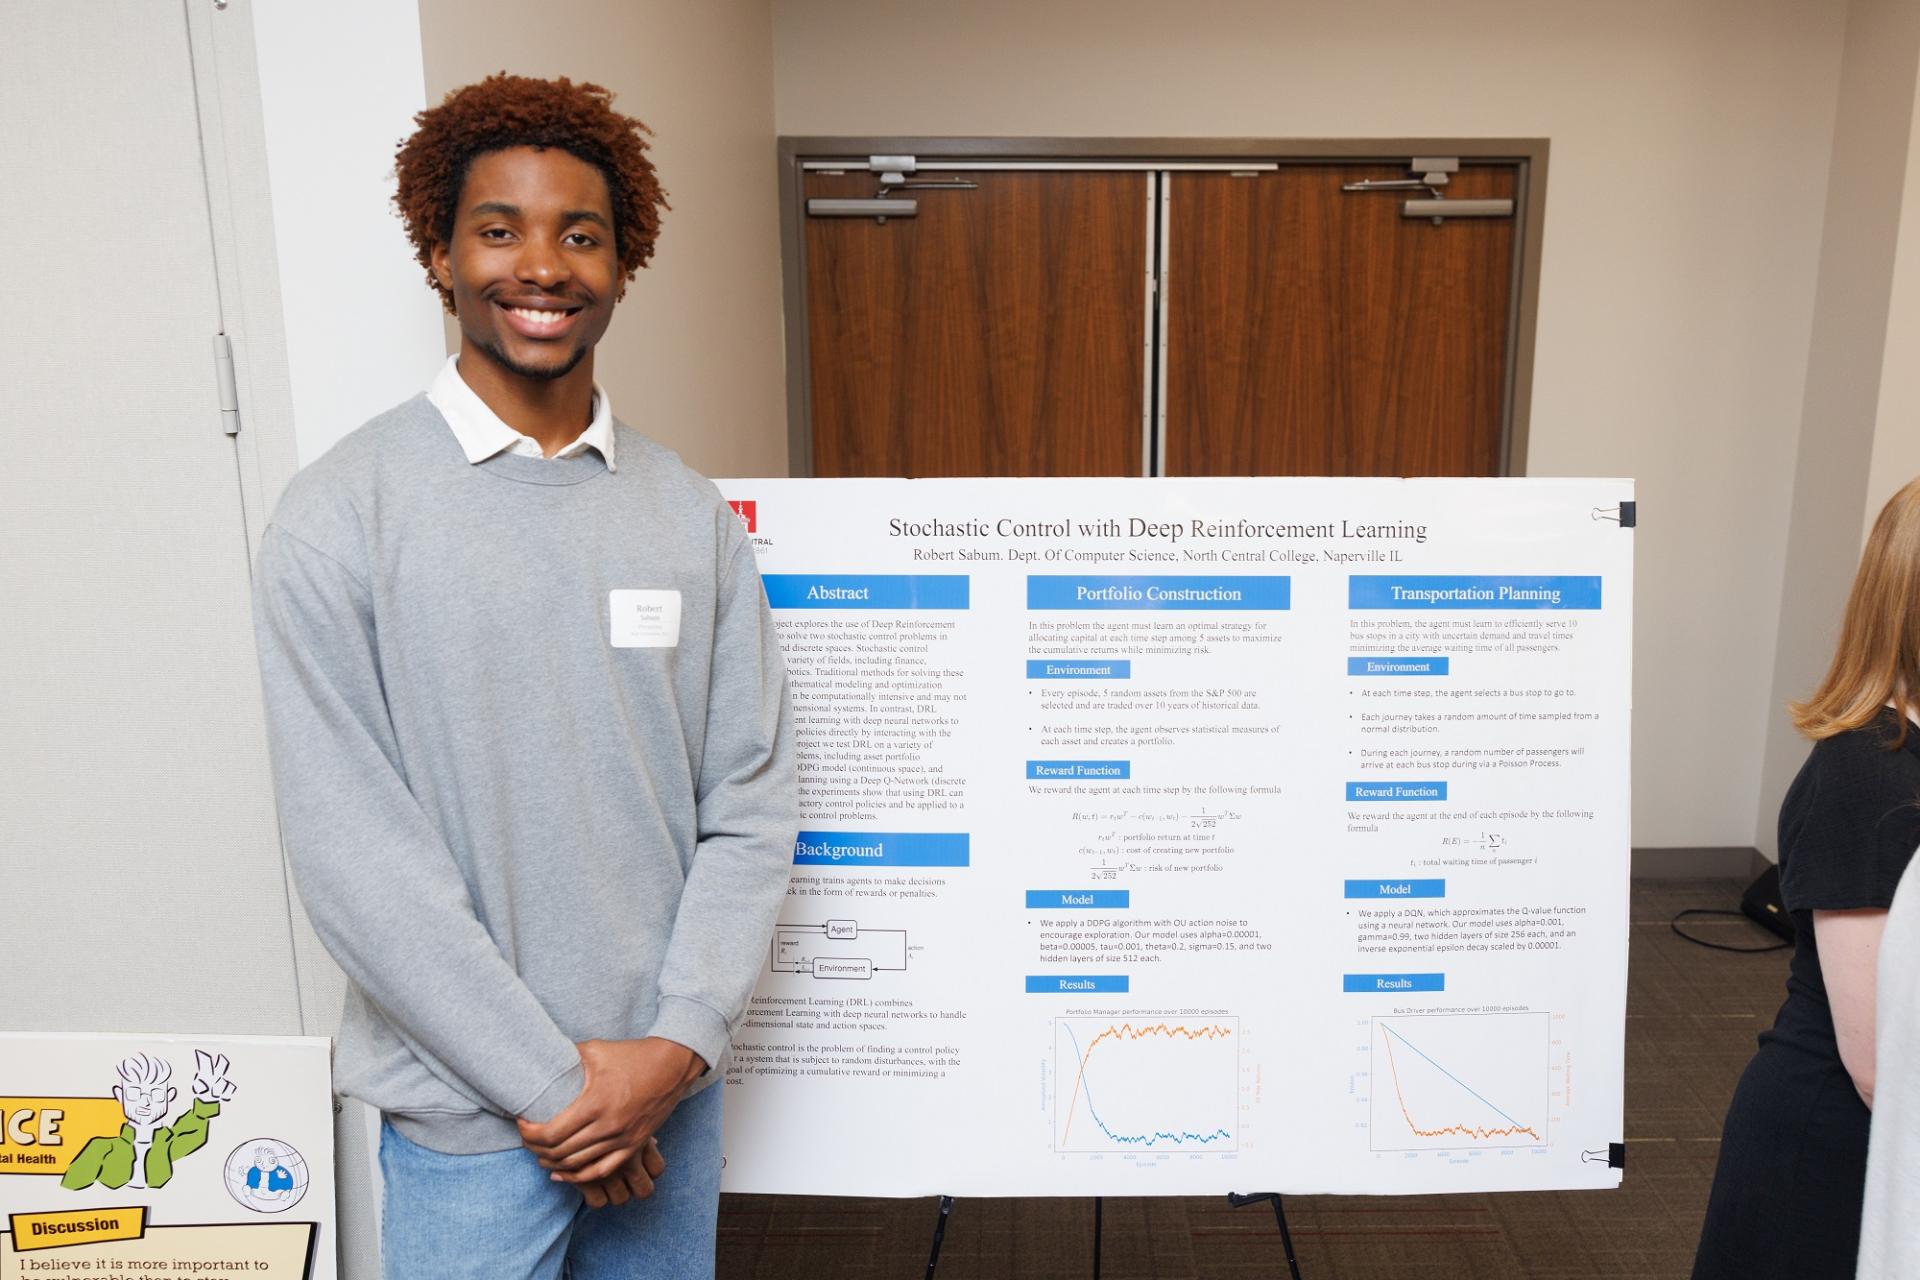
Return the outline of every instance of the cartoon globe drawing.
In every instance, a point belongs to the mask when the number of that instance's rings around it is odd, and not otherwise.
[[[244,1207],[263,1213],[282,1213],[301,1200],[308,1188],[309,1174],[305,1160],[293,1146],[281,1140],[269,1138],[253,1138],[241,1143],[227,1157],[224,1168],[224,1182],[231,1196]]]

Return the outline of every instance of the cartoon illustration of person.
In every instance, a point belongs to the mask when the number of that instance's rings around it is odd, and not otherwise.
[[[263,1194],[270,1199],[282,1199],[294,1190],[294,1180],[292,1174],[281,1164],[275,1152],[266,1145],[254,1148],[252,1165],[246,1176],[246,1184],[250,1191]]]
[[[122,1082],[111,1090],[121,1104],[126,1121],[117,1135],[96,1137],[87,1143],[61,1180],[64,1188],[77,1191],[98,1183],[109,1188],[160,1189],[173,1177],[174,1163],[202,1147],[208,1141],[210,1120],[221,1112],[221,1104],[233,1096],[236,1086],[225,1077],[230,1065],[228,1057],[195,1050],[196,1070],[193,1084],[194,1102],[171,1126],[163,1122],[178,1092],[170,1083],[173,1068],[166,1060],[139,1053],[122,1061],[117,1068]]]

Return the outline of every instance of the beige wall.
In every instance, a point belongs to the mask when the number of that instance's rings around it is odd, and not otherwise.
[[[1341,6],[1288,0],[1196,0],[1176,6],[1144,0],[973,0],[965,5],[847,0],[774,0],[776,120],[780,134],[1322,136],[1547,136],[1552,146],[1529,467],[1532,475],[1630,475],[1639,481],[1634,842],[1647,846],[1747,845],[1753,841],[1785,552],[1846,11],[1844,0],[1636,0],[1605,4],[1367,0]]]
[[[1904,190],[1893,264],[1882,377],[1864,514],[1866,528],[1892,493],[1920,474],[1920,100],[1917,96],[1908,132]],[[1920,13],[1912,4],[1904,7],[1911,26],[1920,27]],[[1909,79],[1915,75],[1910,52]],[[1909,49],[1920,45],[1920,32]]]
[[[499,70],[594,81],[614,90],[618,108],[645,121],[655,132],[652,154],[671,200],[654,263],[637,277],[596,355],[596,372],[622,420],[677,450],[693,467],[711,476],[787,474],[777,206],[774,166],[772,42],[767,0],[554,0],[534,6],[502,0],[420,0],[420,19],[429,102],[458,86]]]
[[[1912,128],[1920,47],[1920,8],[1905,0],[1855,0],[1850,8],[1821,252],[1820,271],[1783,581],[1791,585],[1777,615],[1777,645],[1755,819],[1757,845],[1770,856],[1776,855],[1774,824],[1779,802],[1808,749],[1787,721],[1784,705],[1811,692],[1829,662],[1865,526],[1895,487],[1892,476],[1920,471],[1915,441],[1920,437],[1920,390],[1913,369],[1920,316],[1920,199],[1905,198],[1920,175],[1911,157],[1920,132]]]

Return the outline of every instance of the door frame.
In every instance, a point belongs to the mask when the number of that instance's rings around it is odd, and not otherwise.
[[[1061,161],[1116,160],[1173,164],[1243,160],[1251,163],[1312,164],[1405,160],[1415,156],[1457,156],[1463,161],[1516,164],[1516,236],[1509,285],[1509,315],[1500,443],[1501,475],[1524,475],[1526,470],[1550,140],[1543,138],[1398,138],[1350,139],[957,137],[868,136],[780,136],[777,141],[790,475],[805,478],[813,475],[810,367],[806,298],[804,166],[807,162],[900,154],[948,160]]]

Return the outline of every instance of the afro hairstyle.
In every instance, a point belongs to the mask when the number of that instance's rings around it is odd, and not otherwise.
[[[609,188],[622,289],[651,258],[659,230],[661,212],[669,207],[647,152],[649,129],[640,121],[613,111],[611,92],[599,85],[512,75],[502,72],[449,93],[441,103],[415,115],[416,131],[399,146],[396,158],[398,184],[394,203],[429,282],[450,314],[454,308],[452,296],[431,271],[432,246],[451,241],[460,194],[471,162],[484,153],[521,146],[558,148],[601,170]]]

